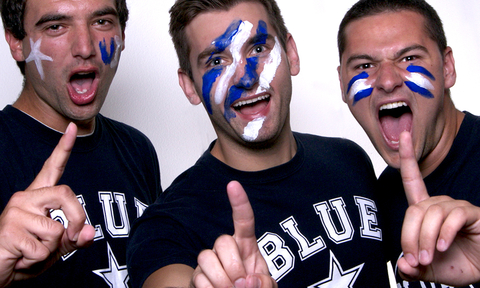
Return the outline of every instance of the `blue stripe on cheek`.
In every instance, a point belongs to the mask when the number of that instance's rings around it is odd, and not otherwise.
[[[224,117],[229,123],[231,119],[236,117],[236,115],[233,110],[232,112],[231,109],[231,105],[236,101],[241,98],[242,95],[245,91],[245,89],[236,86],[232,86],[229,91],[229,94],[224,104],[224,112],[225,110]]]
[[[360,73],[360,74],[356,76],[351,79],[348,85],[347,94],[349,93],[351,88],[355,82],[361,79],[365,79],[369,77],[368,73],[364,72]]]
[[[434,96],[430,91],[426,89],[421,87],[414,83],[409,81],[406,81],[405,83],[408,88],[412,91],[421,95],[427,98],[434,98]]]
[[[106,49],[106,44],[105,37],[102,42],[101,40],[99,43],[99,47],[101,52],[102,60],[106,66],[107,65],[110,64],[115,54],[116,47],[114,38],[112,36],[110,46],[110,54]]]
[[[213,113],[211,102],[211,91],[213,87],[213,86],[217,79],[221,74],[223,70],[223,66],[217,66],[219,67],[215,67],[207,72],[203,77],[203,81],[202,94],[206,108],[208,113],[211,114]]]
[[[373,90],[373,88],[369,88],[369,89],[362,90],[355,94],[354,99],[353,105],[354,105],[359,101],[370,96],[372,94]]]
[[[407,67],[407,71],[408,71],[411,73],[420,73],[426,76],[435,81],[435,77],[426,69],[424,67],[413,65],[411,65]]]

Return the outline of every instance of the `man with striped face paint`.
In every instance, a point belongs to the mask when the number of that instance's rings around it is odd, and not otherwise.
[[[177,0],[171,11],[170,30],[180,63],[179,82],[191,104],[203,103],[218,137],[194,166],[182,173],[133,226],[127,256],[129,273],[134,287],[345,287],[384,287],[388,285],[385,260],[382,251],[382,230],[376,214],[376,204],[372,199],[376,178],[368,157],[358,146],[348,140],[322,137],[292,132],[289,120],[289,107],[292,91],[291,77],[299,72],[299,58],[294,40],[285,27],[277,4],[272,0]]]
[[[425,283],[417,282],[407,283],[400,278],[399,273],[410,279],[421,279],[458,286],[466,285],[478,281],[479,270],[473,259],[478,259],[478,255],[464,256],[479,249],[472,231],[479,231],[476,223],[480,214],[479,210],[480,199],[477,189],[480,185],[480,173],[478,167],[480,160],[479,144],[480,118],[469,113],[457,110],[452,101],[449,90],[456,82],[455,65],[452,50],[447,44],[441,21],[433,8],[423,0],[360,0],[348,11],[340,25],[338,36],[340,63],[338,69],[343,99],[376,148],[388,165],[380,177],[378,194],[379,210],[383,212],[386,223],[384,227],[388,257],[396,266],[398,287],[427,287]],[[480,287],[477,283],[469,287]],[[453,199],[466,200],[470,203]]]

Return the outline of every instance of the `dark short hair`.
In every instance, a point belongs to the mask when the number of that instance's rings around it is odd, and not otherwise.
[[[345,30],[349,23],[362,18],[386,12],[393,12],[405,10],[409,10],[418,13],[423,16],[425,19],[424,27],[429,37],[436,42],[441,53],[447,48],[447,42],[442,22],[435,9],[424,0],[360,0],[350,8],[348,12],[345,15],[339,27],[337,41],[340,61],[347,45],[346,40]]]
[[[249,2],[259,3],[263,5],[267,11],[270,23],[274,28],[279,38],[281,44],[284,49],[286,48],[286,42],[288,31],[286,27],[280,10],[275,0],[177,0],[170,10],[170,27],[169,31],[173,41],[179,61],[180,68],[187,73],[192,78],[192,73],[191,64],[189,60],[190,52],[189,44],[185,30],[186,26],[197,16],[202,13],[221,10],[226,11],[240,3]]]
[[[5,30],[10,32],[17,39],[22,40],[26,37],[26,33],[24,27],[24,17],[26,6],[27,0],[1,0],[0,5],[0,10],[4,28]],[[128,22],[129,12],[126,4],[126,0],[115,0],[116,4],[116,8],[118,15],[122,31],[123,32],[125,31],[127,20]],[[25,61],[17,62],[17,66],[18,65],[23,75],[25,75]]]

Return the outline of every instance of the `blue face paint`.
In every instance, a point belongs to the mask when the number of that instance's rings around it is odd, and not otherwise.
[[[236,101],[241,98],[241,97],[246,90],[251,89],[258,81],[259,77],[257,71],[259,61],[258,57],[251,57],[246,59],[248,64],[245,67],[245,74],[236,85],[231,87],[228,95],[225,101],[224,105],[224,109],[225,113],[224,117],[229,121],[230,119],[235,117],[235,113],[230,110],[231,105]]]
[[[112,36],[111,40],[110,49],[110,53],[107,51],[106,46],[106,42],[104,37],[103,41],[99,42],[99,46],[101,53],[102,57],[102,61],[103,61],[105,65],[109,65],[112,61],[115,55],[115,53],[116,47],[114,38]]]
[[[364,72],[363,72],[358,75],[352,78],[348,84],[347,95],[349,95],[349,98],[353,98],[353,105],[354,105],[359,101],[372,95],[373,89],[370,85],[366,85],[365,82],[368,77],[369,77],[368,73]],[[350,94],[350,90],[352,89],[353,86],[353,95],[351,95]]]
[[[251,57],[246,59],[245,71],[244,75],[235,86],[230,87],[224,103],[225,112],[224,117],[228,121],[236,116],[234,111],[231,110],[231,104],[240,99],[245,91],[252,88],[258,82],[259,76],[257,71],[259,62],[258,57]],[[203,83],[202,94],[206,108],[208,113],[212,114],[213,112],[211,100],[212,97],[211,92],[215,83],[224,70],[225,66],[217,66],[207,71],[203,78]],[[207,61],[207,63],[211,61],[215,54],[223,52],[231,45],[239,31],[240,26],[244,21],[239,20],[232,22],[223,35],[215,39],[212,43],[215,49]],[[268,36],[267,25],[264,21],[259,21],[257,31],[257,35],[252,39],[254,44],[252,45],[261,45],[265,44]]]
[[[219,67],[215,67],[207,72],[203,77],[203,84],[202,93],[204,100],[205,105],[208,113],[211,114],[213,113],[212,108],[211,101],[211,97],[210,93],[214,84],[219,76],[220,76],[222,72],[224,67],[222,66],[217,66]]]
[[[430,81],[426,77],[430,78],[433,81],[435,81],[435,77],[426,69],[420,66],[410,65],[406,70],[412,73],[410,77],[406,76],[409,81],[405,81],[406,86],[412,91],[419,94],[424,97],[429,99],[434,98],[434,96],[429,89],[434,89],[434,88]]]
[[[212,53],[211,57],[207,60],[209,61],[211,60],[214,54],[220,53],[222,52],[230,46],[234,38],[237,34],[240,26],[242,23],[241,19],[236,21],[232,22],[223,35],[220,36],[213,41],[213,43],[215,46],[216,50],[212,52]]]

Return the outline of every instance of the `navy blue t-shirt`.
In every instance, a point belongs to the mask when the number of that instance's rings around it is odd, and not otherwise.
[[[441,164],[429,175],[424,180],[429,196],[447,195],[455,199],[468,201],[476,206],[480,206],[480,194],[477,189],[480,185],[480,118],[465,111],[465,116],[458,133],[448,154]],[[383,217],[383,228],[385,235],[386,256],[391,260],[394,267],[402,252],[400,240],[403,221],[408,205],[399,171],[388,166],[379,178],[378,200],[378,205]],[[449,286],[419,282],[404,282],[395,268],[397,282],[399,288],[415,287],[444,288]],[[480,287],[479,283],[468,287]]]
[[[127,249],[127,261],[133,287],[141,287],[147,277],[161,267],[177,263],[185,264],[195,268],[199,252],[204,249],[211,249],[217,237],[223,234],[233,235],[232,213],[226,192],[226,186],[232,180],[238,180],[245,188],[254,211],[258,244],[268,264],[271,273],[281,287],[340,287],[338,283],[348,283],[352,287],[388,287],[386,264],[382,248],[382,233],[373,196],[376,178],[369,158],[359,146],[345,139],[328,138],[295,133],[298,149],[293,159],[282,165],[258,172],[246,172],[233,169],[212,156],[209,151],[205,152],[195,165],[179,176],[154,204],[150,206],[132,228],[131,240]]]
[[[132,222],[140,216],[148,205],[154,202],[161,191],[159,166],[156,153],[152,144],[141,132],[122,123],[97,115],[95,132],[91,136],[77,137],[75,144],[64,173],[58,184],[66,184],[75,192],[87,215],[87,222],[96,228],[95,242],[88,249],[81,249],[63,257],[44,273],[34,279],[16,283],[14,287],[113,287],[127,287],[128,277],[126,266],[126,244]],[[14,192],[25,190],[31,183],[57,144],[62,134],[51,129],[11,106],[6,106],[0,113],[0,186],[2,190],[0,198],[0,206],[2,210]]]

